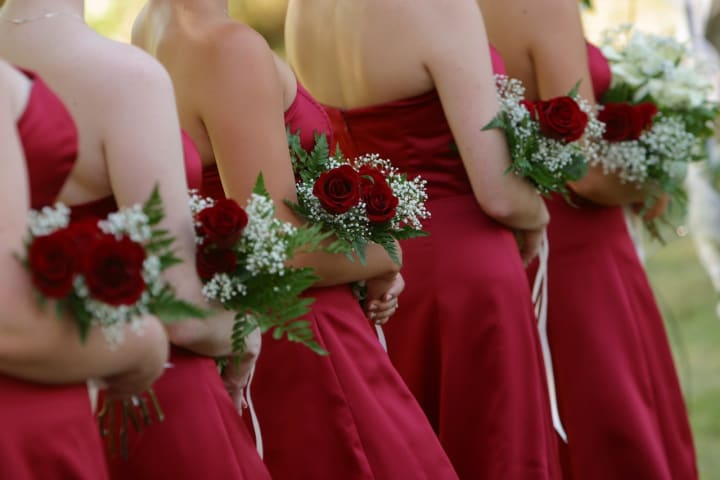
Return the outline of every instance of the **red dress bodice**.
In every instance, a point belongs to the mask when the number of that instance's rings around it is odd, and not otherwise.
[[[599,48],[592,44],[587,43],[587,49],[588,61],[593,85],[593,89],[596,100],[599,101],[610,86],[612,76],[610,66],[607,60]]]
[[[63,103],[48,87],[43,80],[31,72],[23,71],[33,82],[27,106],[18,123],[18,129],[25,156],[30,186],[31,200],[31,208],[36,209],[54,203],[75,164],[78,151],[78,136],[74,121]]]
[[[436,199],[451,196],[472,194],[471,186],[444,113],[438,92],[434,90],[409,98],[348,110],[326,107],[336,132],[342,151],[349,156],[380,152],[384,157],[392,159],[392,164],[412,178],[420,174],[427,180],[429,198]],[[495,49],[491,48],[492,67],[496,74],[505,74],[505,65],[503,59]],[[391,136],[385,132],[395,132]]]

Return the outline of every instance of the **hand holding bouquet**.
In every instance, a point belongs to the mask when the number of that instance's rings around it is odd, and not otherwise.
[[[309,322],[295,320],[308,312],[313,299],[300,297],[301,293],[313,285],[317,279],[311,268],[294,268],[286,264],[297,252],[317,250],[327,235],[321,233],[319,227],[296,227],[275,218],[275,208],[260,176],[246,208],[242,208],[232,199],[211,200],[192,193],[190,207],[195,221],[197,245],[197,271],[204,283],[203,293],[206,298],[220,302],[226,309],[237,312],[232,337],[233,351],[243,351],[245,338],[258,327],[263,333],[271,329],[277,340],[284,335],[291,341],[303,343],[317,353],[325,353],[313,337]]]
[[[349,255],[357,255],[361,262],[365,263],[365,250],[370,241],[382,245],[396,263],[401,264],[395,241],[427,235],[422,229],[422,220],[429,218],[430,214],[426,208],[427,194],[425,190],[426,182],[419,177],[410,180],[388,161],[376,155],[366,155],[350,160],[343,157],[340,153],[330,157],[326,136],[316,134],[314,150],[307,152],[301,147],[299,135],[289,135],[289,145],[297,182],[297,203],[288,203],[299,216],[336,236],[337,240],[333,245],[332,251]]]
[[[595,140],[602,136],[602,125],[595,119],[590,104],[578,98],[577,91],[579,84],[566,96],[558,97],[549,100],[532,102],[524,99],[525,89],[520,81],[503,75],[495,75],[501,109],[499,113],[483,130],[499,128],[505,132],[510,151],[512,162],[508,170],[525,178],[532,182],[540,193],[546,196],[557,191],[567,198],[568,193],[567,182],[581,179],[586,173],[589,160],[596,152]]]

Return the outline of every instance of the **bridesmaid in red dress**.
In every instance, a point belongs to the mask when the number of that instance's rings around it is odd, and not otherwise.
[[[288,54],[302,82],[330,108],[345,154],[378,153],[412,176],[420,175],[428,181],[430,219],[424,226],[431,236],[402,242],[407,287],[402,299],[403,305],[386,329],[390,357],[425,411],[461,478],[466,479],[555,479],[558,469],[535,322],[522,260],[531,260],[549,217],[543,203],[526,181],[503,174],[510,162],[504,139],[499,133],[480,131],[498,110],[492,74],[490,49],[483,33],[483,20],[474,2],[391,2],[376,0],[316,0],[312,2],[290,1],[286,27]],[[519,255],[513,229],[522,238],[523,248]],[[492,53],[495,70],[502,71],[502,60]]]
[[[0,53],[18,64],[41,72],[67,104],[80,132],[77,164],[60,197],[66,204],[77,206],[72,211],[76,218],[102,216],[122,205],[131,205],[146,200],[154,185],[158,185],[165,209],[164,226],[174,235],[176,254],[185,261],[169,270],[167,277],[180,297],[210,309],[201,296],[201,283],[195,272],[193,227],[188,206],[188,185],[200,187],[201,169],[197,153],[188,143],[184,162],[179,124],[171,84],[166,72],[156,61],[136,48],[101,37],[82,21],[83,2],[39,0],[32,2],[8,0],[3,8],[2,15],[32,20],[18,24],[0,23]],[[194,480],[199,478],[268,479],[267,471],[256,453],[248,432],[215,367],[214,357],[231,354],[232,313],[223,311],[203,320],[192,320],[166,325],[168,336],[174,346],[170,360],[171,366],[154,387],[166,417],[163,423],[156,423],[137,432],[129,427],[129,461],[125,462],[118,456],[111,458],[111,477],[122,479],[168,478]],[[243,367],[250,368],[257,345],[249,346]],[[235,392],[242,379],[225,378]]]
[[[571,186],[575,193],[574,208],[558,197],[546,202],[553,218],[549,228],[550,254],[548,275],[549,295],[548,326],[561,417],[569,440],[561,450],[566,478],[581,480],[631,479],[636,480],[692,480],[698,477],[692,439],[682,395],[662,321],[646,276],[627,230],[621,205],[644,202],[647,191],[631,185],[623,185],[614,176],[605,176],[599,167]],[[490,38],[506,59],[509,75],[524,81],[529,99],[549,98],[566,93],[578,80],[582,80],[580,93],[587,99],[599,98],[610,85],[610,69],[600,51],[594,47],[586,47],[576,1],[505,0],[481,0],[480,4],[488,21]],[[666,199],[661,199],[650,216],[661,213]]]
[[[269,339],[264,342],[252,385],[252,397],[258,413],[264,447],[264,459],[274,479],[450,479],[458,478],[416,402],[384,353],[350,289],[349,282],[368,279],[370,297],[377,301],[376,320],[393,313],[395,302],[378,299],[384,293],[396,295],[402,288],[395,266],[383,249],[375,244],[368,249],[367,266],[347,260],[343,255],[313,254],[296,259],[298,264],[315,267],[321,281],[306,294],[316,299],[308,319],[320,344],[330,353],[322,357],[297,344]],[[228,196],[244,203],[260,170],[276,203],[279,217],[298,224],[298,220],[281,199],[295,199],[295,184],[285,134],[286,125],[292,131],[300,130],[305,147],[312,147],[313,131],[333,136],[325,112],[297,83],[290,69],[273,55],[266,42],[255,31],[226,17],[227,1],[191,1],[151,0],[135,24],[133,42],[149,50],[165,65],[174,81],[182,124],[199,147],[205,165],[203,191],[215,197]]]
[[[109,478],[85,382],[87,378],[103,378],[115,394],[134,394],[146,389],[160,374],[167,356],[167,339],[159,322],[151,317],[146,318],[144,336],[138,337],[128,329],[125,343],[114,350],[109,349],[100,329],[92,329],[85,343],[81,343],[74,322],[56,317],[52,308],[40,308],[27,273],[14,256],[23,250],[23,240],[27,233],[26,219],[29,207],[37,209],[54,203],[74,165],[77,153],[77,134],[73,120],[63,104],[48,88],[43,81],[30,72],[23,74],[0,60],[0,156],[3,160],[0,174],[1,236],[0,268],[3,272],[0,282],[0,301],[3,307],[0,317],[0,418],[0,478],[18,480],[46,479],[51,480],[101,480]]]

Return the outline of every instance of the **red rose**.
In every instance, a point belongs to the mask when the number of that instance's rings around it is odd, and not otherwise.
[[[74,221],[69,225],[67,229],[70,236],[78,248],[80,252],[85,252],[92,243],[103,234],[98,225],[98,219],[89,218],[84,220]]]
[[[634,140],[639,139],[643,132],[652,127],[653,119],[658,112],[656,106],[649,102],[633,105],[626,103],[608,103],[598,112],[598,119],[606,125],[606,129],[603,138],[610,142],[616,142]]]
[[[196,267],[199,277],[204,280],[210,280],[215,274],[222,273],[231,273],[237,268],[237,259],[235,254],[229,249],[207,249],[201,246],[197,249],[196,256]]]
[[[240,207],[238,203],[231,199],[222,199],[216,201],[212,207],[206,208],[199,213],[197,218],[201,225],[201,233],[205,237],[205,241],[215,245],[221,248],[229,248],[235,244],[239,239],[243,230],[248,222],[248,216],[244,209]]]
[[[618,142],[637,139],[639,136],[638,127],[641,132],[642,126],[637,126],[637,116],[635,110],[632,105],[625,103],[609,103],[604,105],[598,114],[598,120],[604,123],[606,126],[603,138],[610,142]]]
[[[368,183],[363,185],[362,197],[366,205],[366,210],[369,220],[375,223],[382,223],[388,221],[394,217],[396,208],[398,204],[398,199],[394,194],[384,177],[373,183]]]
[[[366,186],[371,185],[378,183],[386,182],[386,178],[384,174],[379,170],[375,168],[371,167],[367,165],[362,165],[358,173],[361,179],[361,190],[365,188]]]
[[[536,103],[531,101],[523,99],[519,102],[521,106],[523,106],[529,113],[532,119],[537,120],[537,109],[535,104]]]
[[[635,109],[638,114],[642,119],[643,125],[643,131],[648,130],[652,128],[653,122],[654,117],[658,114],[658,108],[654,103],[650,102],[644,102],[639,104],[635,105]]]
[[[340,215],[359,203],[361,193],[360,188],[361,179],[358,173],[349,165],[343,165],[322,173],[315,183],[313,190],[313,194],[317,197],[324,208],[331,213]]]
[[[29,248],[28,261],[34,286],[46,297],[58,299],[65,297],[72,291],[74,279],[80,268],[80,261],[79,252],[66,228],[47,235],[34,238]]]
[[[114,306],[131,305],[138,301],[146,287],[142,274],[143,265],[146,255],[143,247],[127,237],[117,240],[113,235],[102,235],[89,246],[85,260],[83,272],[91,297],[95,299]]]
[[[552,100],[535,102],[535,106],[542,133],[546,136],[553,139],[568,142],[572,142],[578,140],[583,134],[588,123],[588,115],[580,109],[576,101],[567,96],[553,98]]]

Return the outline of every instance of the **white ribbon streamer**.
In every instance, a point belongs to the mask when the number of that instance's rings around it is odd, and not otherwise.
[[[255,369],[254,365],[249,376],[247,385],[245,389],[245,395],[247,403],[256,440],[256,448],[260,458],[262,459],[264,455],[264,449],[263,442],[259,420],[251,396],[251,385]]]
[[[387,354],[388,351],[387,343],[386,339],[382,326],[376,324],[375,327],[378,339],[379,342]]]
[[[552,359],[547,331],[548,283],[547,272],[549,256],[549,242],[546,233],[541,242],[539,254],[539,266],[535,279],[532,292],[532,297],[538,322],[538,327],[544,364],[553,425],[560,438],[568,444],[567,435],[561,421],[558,407]]]
[[[97,412],[98,401],[99,395],[99,391],[101,388],[105,388],[104,382],[99,379],[87,379],[86,383],[89,396],[91,408],[91,412],[94,416]]]

